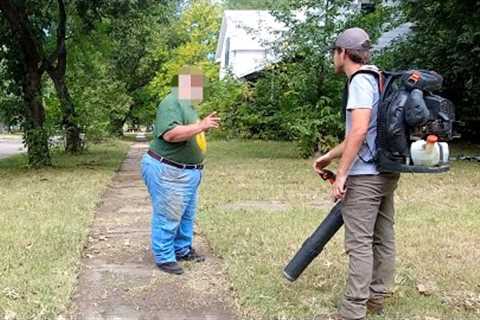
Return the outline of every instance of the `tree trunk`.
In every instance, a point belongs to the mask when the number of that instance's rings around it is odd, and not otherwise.
[[[133,120],[132,115],[136,108],[139,108],[142,104],[134,101],[130,106],[128,111],[125,116],[124,116],[120,119],[111,119],[110,121],[110,125],[111,129],[110,130],[111,134],[118,137],[122,137],[124,135],[123,130],[124,125],[126,124],[128,120]]]
[[[82,149],[82,142],[80,136],[80,129],[77,124],[76,119],[75,107],[68,90],[65,77],[66,73],[67,53],[65,40],[66,34],[66,19],[67,19],[64,1],[62,0],[58,0],[59,16],[59,22],[57,30],[57,46],[56,51],[52,54],[51,58],[47,60],[47,71],[54,84],[63,112],[63,124],[66,138],[65,151],[71,153],[79,153]],[[56,66],[53,65],[53,60],[56,60]]]
[[[123,118],[119,119],[113,119],[110,121],[111,129],[111,134],[118,137],[122,137],[124,135],[123,132],[123,128],[128,119],[130,118],[132,113],[136,107],[138,107],[139,103],[137,102],[133,102],[135,103],[131,104],[127,113]]]
[[[123,126],[125,122],[123,119],[111,119],[110,122],[110,133],[115,137],[122,137],[123,135]]]
[[[60,72],[48,71],[49,74],[54,84],[57,94],[59,100],[62,108],[63,114],[63,120],[62,122],[64,127],[66,140],[65,151],[71,153],[78,153],[82,151],[82,142],[80,136],[80,129],[77,124],[75,119],[76,115],[74,105],[65,82],[65,75]]]
[[[25,121],[23,126],[24,132],[24,139],[27,147],[28,161],[31,166],[38,167],[51,165],[51,160],[48,145],[48,133],[43,126],[45,118],[45,113],[41,98],[41,75],[31,69],[25,73],[23,81],[23,92],[25,108]]]
[[[23,2],[0,0],[0,10],[6,19],[17,42],[21,55],[19,60],[23,68],[22,83],[24,106],[24,112],[25,120],[23,125],[24,131],[24,136],[27,149],[29,164],[36,167],[41,166],[51,165],[51,160],[48,147],[48,134],[43,126],[45,118],[45,113],[41,97],[41,78],[43,74],[41,48],[31,28],[26,12],[26,8]]]

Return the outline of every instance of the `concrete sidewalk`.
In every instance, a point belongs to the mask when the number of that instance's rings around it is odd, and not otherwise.
[[[200,235],[196,235],[195,246],[201,253],[207,255],[207,260],[203,263],[182,263],[186,274],[179,276],[163,273],[155,266],[150,251],[150,226],[151,206],[148,193],[139,174],[139,162],[147,148],[147,144],[138,143],[133,145],[119,172],[115,176],[98,209],[84,253],[78,284],[70,309],[64,317],[67,319],[90,320],[116,319],[121,320],[147,320],[151,319],[166,320],[213,320],[220,319],[224,320],[235,319],[232,309],[231,295],[223,273],[220,260],[212,256],[204,238]]]

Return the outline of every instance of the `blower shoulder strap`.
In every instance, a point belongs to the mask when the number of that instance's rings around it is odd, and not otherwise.
[[[342,97],[342,116],[345,122],[346,115],[349,91],[349,86],[354,77],[359,74],[369,74],[374,76],[377,81],[380,97],[383,94],[385,81],[383,72],[377,69],[372,68],[368,67],[363,67],[352,74],[350,78],[346,81]]]
[[[378,84],[379,96],[382,97],[384,90],[384,77],[383,72],[375,68],[363,67],[352,74],[350,78],[346,82],[343,94],[342,101],[342,115],[345,122],[347,110],[348,96],[349,92],[348,91],[349,86],[354,77],[359,74],[369,74],[374,76]],[[359,153],[358,156],[361,161],[365,163],[375,163],[375,153],[372,149],[365,140],[365,144],[370,154],[370,160],[365,160]]]
[[[369,74],[374,76],[377,81],[379,91],[381,94],[384,90],[384,77],[383,72],[377,69],[366,67],[365,67],[358,70],[349,78],[348,83],[349,84],[350,84],[354,77],[359,74]]]

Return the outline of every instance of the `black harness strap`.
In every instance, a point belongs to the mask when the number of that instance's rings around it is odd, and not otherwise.
[[[342,116],[345,122],[346,120],[347,109],[349,90],[349,86],[354,77],[359,74],[369,74],[374,76],[377,81],[379,93],[380,98],[381,97],[384,89],[384,80],[382,72],[371,69],[360,69],[351,75],[351,76],[346,82],[343,92],[342,101]],[[375,163],[375,154],[369,146],[367,140],[363,143],[366,145],[369,152],[371,156],[371,160],[366,160],[360,155],[360,151],[357,156],[360,160],[365,163]],[[380,100],[379,103],[380,105]]]
[[[346,120],[346,116],[348,100],[349,90],[349,86],[354,77],[359,74],[369,74],[374,76],[377,81],[379,91],[380,95],[383,93],[384,89],[384,80],[383,73],[380,71],[376,71],[372,69],[360,69],[351,75],[351,77],[346,81],[345,86],[343,91],[342,100],[342,115],[344,120]]]

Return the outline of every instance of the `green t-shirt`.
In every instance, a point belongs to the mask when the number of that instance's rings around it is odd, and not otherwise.
[[[205,136],[203,132],[186,141],[173,143],[167,142],[162,138],[164,134],[178,125],[186,125],[193,124],[199,121],[198,115],[192,104],[178,100],[176,95],[173,91],[161,102],[157,109],[154,131],[154,138],[149,147],[159,155],[173,161],[184,164],[198,164],[203,161],[206,148]]]

